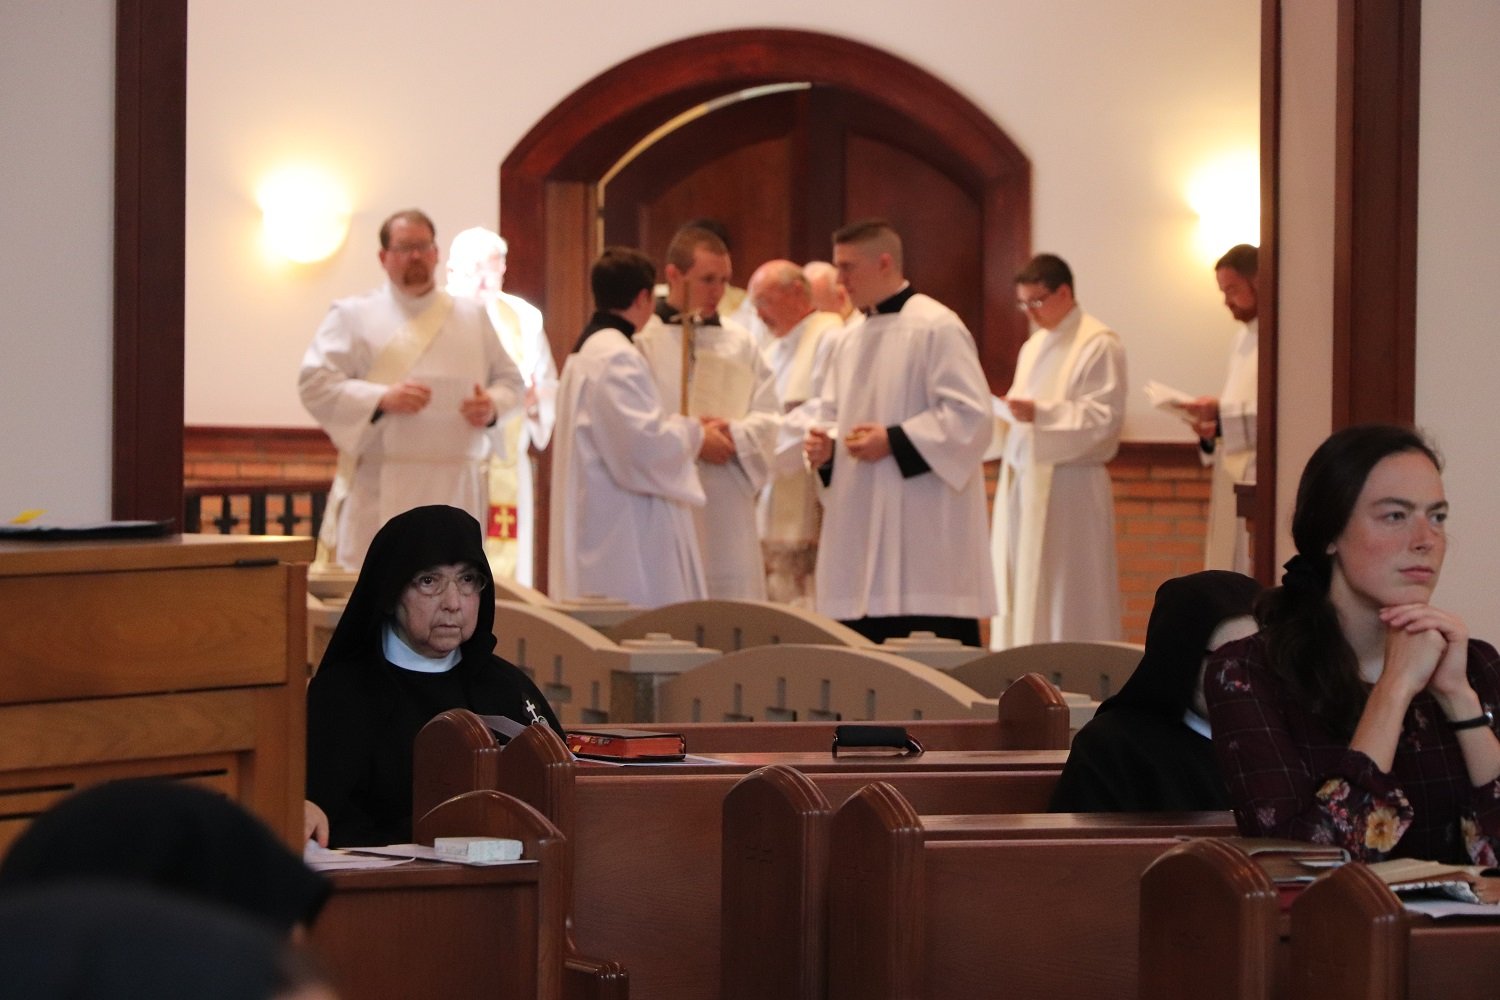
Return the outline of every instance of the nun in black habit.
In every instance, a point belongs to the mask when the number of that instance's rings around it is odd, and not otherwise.
[[[374,537],[353,591],[308,692],[307,798],[327,812],[330,846],[359,846],[409,842],[412,829],[413,742],[419,730],[437,714],[461,707],[482,715],[502,715],[523,724],[543,722],[562,735],[561,726],[545,698],[523,671],[493,654],[494,590],[478,521],[455,507],[436,505],[412,509],[389,520]]]
[[[1261,585],[1245,575],[1226,571],[1207,571],[1165,581],[1158,589],[1148,625],[1144,652],[1138,666],[1118,693],[1101,704],[1094,718],[1077,733],[1049,805],[1052,812],[1134,812],[1228,810],[1229,803],[1213,752],[1201,696],[1202,669],[1207,653],[1218,646],[1256,631],[1250,614]]]

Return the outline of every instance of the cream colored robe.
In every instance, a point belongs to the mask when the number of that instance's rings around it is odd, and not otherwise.
[[[1238,330],[1231,347],[1226,381],[1219,398],[1221,436],[1216,440],[1214,453],[1203,456],[1213,467],[1204,568],[1250,572],[1249,537],[1244,520],[1236,516],[1235,484],[1255,482],[1258,351],[1258,319],[1253,319]]]
[[[436,290],[420,297],[408,296],[388,284],[369,293],[336,301],[320,325],[303,358],[297,387],[303,404],[331,438],[345,465],[353,468],[347,497],[338,511],[333,559],[348,570],[358,571],[373,535],[390,517],[417,506],[440,503],[460,507],[484,524],[487,513],[486,463],[497,442],[497,430],[507,416],[522,405],[522,378],[500,343],[481,305],[470,300],[456,300],[435,338],[407,370],[388,381],[416,378],[434,389],[433,401],[418,414],[385,414],[371,421],[388,384],[365,379],[388,343],[446,291]],[[487,392],[500,419],[490,430],[471,428],[457,412],[457,401],[477,384]]]
[[[751,386],[748,408],[741,414],[711,414],[728,418],[737,454],[723,466],[699,461],[699,475],[708,502],[694,511],[709,598],[765,600],[765,577],[755,518],[755,496],[769,480],[771,455],[779,425],[779,410],[770,372],[750,334],[732,321],[721,319],[722,325],[695,328],[695,357],[710,352],[747,371]],[[680,408],[681,327],[653,316],[635,337],[635,344],[647,360],[661,397],[670,411]]]
[[[1126,354],[1117,335],[1077,307],[1053,330],[1037,330],[1022,347],[1009,396],[1036,400],[1035,422],[1015,422],[1003,404],[996,404],[1004,440],[991,539],[1000,612],[992,622],[991,648],[1000,649],[1037,642],[1075,640],[1118,640],[1122,632],[1111,482],[1105,465],[1116,454],[1126,402]]]

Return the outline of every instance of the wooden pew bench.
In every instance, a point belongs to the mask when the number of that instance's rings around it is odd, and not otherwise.
[[[1142,880],[1141,997],[1178,996],[1191,984],[1205,995],[1237,1000],[1475,1000],[1500,996],[1500,918],[1434,918],[1407,910],[1396,896],[1362,864],[1349,864],[1323,876],[1296,897],[1288,915],[1280,913],[1276,890],[1259,866],[1230,843],[1209,841],[1176,847],[1152,865]]]
[[[342,996],[371,1000],[407,1000],[414,997],[442,997],[457,1000],[557,1000],[561,995],[564,922],[563,841],[557,829],[534,809],[510,797],[492,791],[474,793],[448,801],[418,820],[416,842],[430,845],[437,836],[495,836],[522,840],[525,864],[478,868],[422,860],[388,868],[330,872],[335,889],[311,934],[312,948],[330,969]]]
[[[879,912],[863,919],[874,901],[853,898],[848,884],[831,891],[830,879],[847,878],[911,890],[906,880],[916,869],[899,872],[902,853],[941,842],[1005,841],[1034,845],[1106,842],[1110,851],[1126,840],[1146,840],[1158,852],[1181,836],[1223,836],[1235,830],[1229,813],[1101,814],[994,813],[982,815],[916,815],[916,805],[889,782],[862,789],[843,804],[837,821],[829,800],[810,776],[771,766],[744,778],[725,800],[723,817],[721,996],[727,1000],[768,996],[809,1000],[831,995],[838,974],[831,971],[828,944],[831,928],[884,952],[894,939],[920,930],[918,894],[881,903]],[[1009,899],[1018,886],[994,886],[994,902]],[[1042,907],[1024,915],[1025,922],[1046,921],[1050,911]],[[863,951],[845,956],[852,965],[878,958]],[[856,858],[853,869],[842,869],[839,857]],[[905,844],[891,838],[904,821]],[[1098,905],[1116,907],[1123,904],[1108,895]],[[890,830],[876,820],[880,815],[897,822]],[[924,994],[935,997],[957,995],[940,990]],[[1046,991],[1016,995],[1051,996]]]
[[[1139,878],[1150,863],[1181,840],[1169,827],[1156,836],[947,840],[927,836],[922,819],[892,786],[881,782],[863,789],[836,811],[830,829],[827,996],[832,999],[991,996],[1067,998],[1136,997]],[[1213,822],[1197,826],[1202,833],[1214,828]]]
[[[416,747],[414,801],[419,812],[428,803],[463,790],[459,785],[497,788],[536,806],[567,835],[572,901],[571,946],[576,953],[619,961],[629,970],[633,997],[714,997],[718,994],[722,802],[740,778],[763,765],[781,763],[806,772],[831,802],[840,802],[873,780],[891,780],[923,808],[933,812],[1034,812],[1044,809],[1066,755],[1061,751],[932,752],[915,758],[843,757],[835,760],[828,754],[741,754],[714,765],[635,768],[591,766],[574,761],[553,733],[535,726],[500,751],[480,722],[468,713],[445,713],[423,730]]]

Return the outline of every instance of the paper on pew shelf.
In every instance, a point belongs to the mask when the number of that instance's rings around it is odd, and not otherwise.
[[[434,847],[409,843],[381,846],[362,847],[349,849],[358,853],[413,860],[427,860],[478,867],[485,867],[499,865],[515,865],[536,863],[530,859],[522,859],[499,861],[465,861],[440,855]]]
[[[313,870],[322,872],[341,870],[378,869],[401,865],[410,859],[405,857],[395,858],[375,857],[357,854],[352,854],[342,850],[325,848],[310,840],[304,848],[303,859],[305,864]]]

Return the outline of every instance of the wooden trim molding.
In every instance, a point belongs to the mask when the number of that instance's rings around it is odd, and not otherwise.
[[[116,25],[114,294],[112,516],[119,518],[174,519],[180,526],[183,507],[184,292],[187,0],[118,0]]]
[[[1279,337],[1278,314],[1281,80],[1281,16],[1283,0],[1263,0],[1261,12],[1260,141],[1261,240],[1259,249],[1257,284],[1258,338],[1256,487],[1251,521],[1255,528],[1251,536],[1251,563],[1253,575],[1266,587],[1276,583],[1277,474]]]
[[[1419,143],[1420,0],[1339,0],[1336,135],[1335,282],[1333,305],[1333,428],[1368,422],[1412,423],[1414,416],[1415,364],[1417,176]]]

